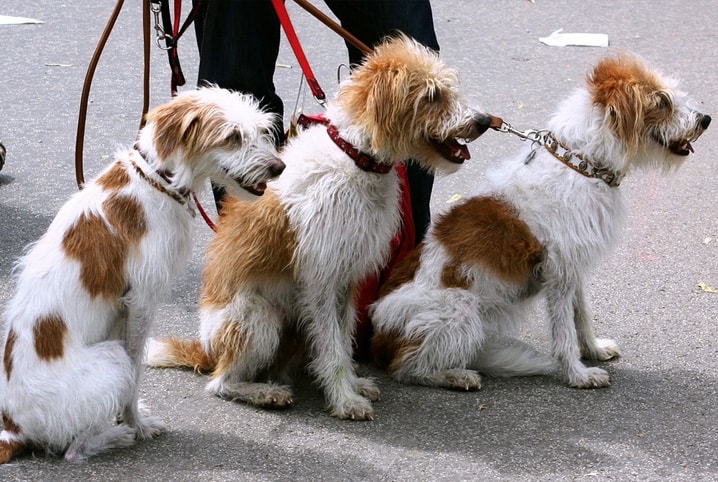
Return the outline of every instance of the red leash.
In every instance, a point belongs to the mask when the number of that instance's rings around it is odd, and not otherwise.
[[[273,6],[292,49],[299,63],[314,97],[322,104],[326,101],[326,96],[319,84],[313,72],[305,55],[290,19],[283,0],[272,0]]]

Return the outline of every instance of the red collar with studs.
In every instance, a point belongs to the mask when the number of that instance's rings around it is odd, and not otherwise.
[[[340,149],[350,157],[361,170],[369,172],[385,174],[391,171],[393,167],[391,164],[381,163],[377,161],[370,155],[357,149],[350,143],[341,137],[337,128],[330,123],[328,119],[321,115],[311,116],[300,114],[297,120],[297,124],[303,128],[307,128],[313,125],[320,124],[326,126],[328,135]]]

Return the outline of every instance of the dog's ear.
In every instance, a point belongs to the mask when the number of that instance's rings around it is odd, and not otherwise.
[[[374,61],[366,65],[362,66],[353,72],[350,81],[340,93],[339,102],[343,103],[346,110],[351,113],[357,125],[361,125],[370,137],[373,149],[379,146],[384,150],[391,145],[391,138],[399,139],[399,121],[406,117],[400,110],[406,107],[408,93],[405,88],[407,71],[391,61],[381,62]]]
[[[607,123],[615,134],[624,144],[630,152],[635,152],[639,147],[647,127],[669,116],[672,108],[672,99],[661,87],[655,78],[650,75],[637,58],[624,54],[616,58],[606,58],[598,64],[588,79],[594,103],[605,108]]]
[[[213,145],[221,143],[228,134],[225,128],[226,123],[217,106],[211,103],[201,101],[198,96],[190,95],[180,95],[168,103],[160,106],[148,113],[147,120],[154,124],[154,142],[158,154],[163,160],[168,158],[181,148],[188,157],[197,152],[204,151]],[[237,134],[241,143],[241,134]]]
[[[643,131],[644,121],[644,104],[643,93],[638,85],[622,85],[611,92],[607,100],[606,107],[609,117],[609,124],[616,135],[624,144],[628,148],[629,152],[634,152],[638,145],[639,137]]]

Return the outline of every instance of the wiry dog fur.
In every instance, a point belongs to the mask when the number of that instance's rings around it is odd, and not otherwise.
[[[292,403],[292,390],[283,383],[285,368],[296,363],[297,337],[306,340],[310,370],[324,391],[332,415],[342,419],[366,420],[374,417],[370,401],[380,398],[374,381],[357,376],[351,362],[352,338],[355,327],[355,298],[357,285],[387,262],[391,240],[400,225],[400,182],[396,170],[386,173],[364,172],[331,140],[324,125],[303,130],[281,153],[288,169],[259,202],[251,204],[233,200],[225,205],[216,237],[210,246],[201,302],[200,340],[159,340],[149,344],[148,362],[156,366],[190,366],[212,373],[207,389],[211,394],[264,407],[286,407]],[[407,38],[399,37],[383,43],[342,83],[326,115],[341,137],[382,164],[396,165],[411,157],[430,170],[454,171],[469,153],[456,139],[473,140],[488,128],[490,118],[460,103],[455,72],[442,65],[435,53]]]
[[[0,408],[5,429],[0,434],[0,462],[6,462],[25,448],[36,447],[64,453],[68,461],[80,461],[96,453],[155,436],[163,430],[162,422],[139,412],[137,394],[144,345],[156,305],[183,270],[191,251],[192,216],[189,193],[212,179],[239,196],[255,199],[264,190],[265,182],[278,175],[285,166],[277,157],[269,136],[273,117],[261,111],[253,99],[216,88],[206,88],[184,93],[150,112],[135,149],[118,152],[114,162],[63,206],[45,234],[18,263],[17,291],[7,307],[0,378]]]
[[[545,373],[553,368],[556,362],[510,337],[527,316],[527,309],[542,292],[546,300],[552,336],[552,352],[569,386],[585,388],[609,386],[609,373],[597,367],[585,367],[580,358],[603,361],[620,354],[614,341],[594,338],[584,284],[588,274],[615,241],[623,216],[621,190],[616,184],[626,172],[641,168],[676,169],[693,149],[690,144],[707,128],[711,118],[693,109],[674,81],[663,77],[629,54],[602,60],[588,77],[587,83],[561,104],[547,127],[579,162],[581,158],[594,164],[605,179],[587,177],[556,158],[540,141],[525,148],[522,152],[491,169],[477,194],[434,219],[425,242],[394,271],[372,309],[375,332],[372,342],[373,357],[401,382],[461,389],[479,389],[479,372],[497,375],[529,375]]]

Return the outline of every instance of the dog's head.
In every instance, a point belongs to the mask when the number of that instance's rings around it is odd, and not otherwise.
[[[625,167],[656,166],[667,169],[679,166],[693,150],[692,144],[710,124],[711,117],[699,111],[695,103],[685,93],[677,89],[677,82],[649,69],[640,59],[626,53],[602,60],[588,77],[588,88],[594,104],[602,109],[603,124],[607,137],[612,136],[623,151]]]
[[[410,158],[416,159],[429,169],[454,172],[470,155],[465,143],[478,138],[491,124],[488,116],[461,103],[456,72],[448,68],[440,61],[437,53],[404,36],[400,35],[386,40],[375,48],[340,86],[335,102],[345,123],[357,132],[361,142],[372,155],[384,162],[396,162]]]
[[[208,178],[227,188],[231,195],[244,199],[254,199],[262,194],[266,187],[266,182],[278,176],[285,166],[278,157],[272,142],[273,115],[262,111],[253,97],[214,87],[205,87],[181,93],[169,102],[154,109],[147,114],[147,124],[140,136],[140,146],[161,164],[153,167],[166,171],[172,178],[173,185],[194,189]]]

